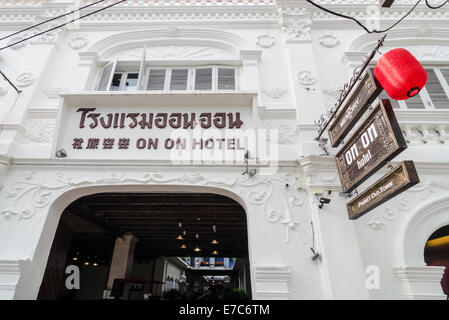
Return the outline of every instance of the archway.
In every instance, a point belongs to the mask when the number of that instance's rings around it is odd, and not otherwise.
[[[428,266],[442,266],[446,268],[441,281],[441,285],[444,293],[449,297],[449,224],[435,231],[429,238],[427,242],[425,247],[424,254],[425,261]]]
[[[165,192],[139,193],[110,192],[92,194],[76,199],[64,211],[60,219],[48,260],[45,273],[38,296],[39,299],[100,299],[104,297],[118,297],[128,299],[143,299],[151,294],[152,299],[169,298],[174,296],[195,299],[200,297],[204,299],[225,289],[230,298],[243,291],[247,297],[251,296],[248,250],[247,224],[245,211],[239,203],[229,197],[208,193],[169,193]],[[68,290],[65,283],[68,276],[65,272],[67,265],[75,265],[80,269],[79,289]],[[127,244],[129,249],[126,257],[121,256]],[[119,263],[127,270],[121,273]]]
[[[402,284],[404,289],[404,296],[410,299],[445,299],[446,295],[444,294],[440,283],[444,272],[445,266],[426,265],[425,256],[425,247],[428,240],[435,232],[449,223],[449,198],[443,197],[423,204],[416,208],[413,213],[408,216],[398,231],[395,246],[395,272]]]

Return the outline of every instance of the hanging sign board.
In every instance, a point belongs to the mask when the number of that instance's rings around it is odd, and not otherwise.
[[[370,105],[379,95],[383,89],[379,83],[375,78],[372,69],[369,69],[365,74],[355,89],[330,127],[328,133],[330,140],[331,147],[338,147],[338,146],[347,134],[354,126]]]
[[[413,186],[419,182],[419,178],[415,167],[413,161],[403,161],[397,166],[351,201],[346,204],[347,208],[349,219],[356,219],[385,202]]]
[[[367,118],[359,127],[335,156],[341,184],[344,192],[350,192],[362,183],[394,157],[407,148],[407,146],[391,105],[388,99],[382,99],[374,108]]]

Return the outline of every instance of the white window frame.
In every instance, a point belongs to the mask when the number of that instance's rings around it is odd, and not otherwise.
[[[112,64],[113,68],[112,66],[111,74],[109,78],[108,83],[105,90],[104,91],[110,91],[112,80],[116,72],[115,72],[117,65],[117,60],[112,60],[114,61],[111,61],[102,66],[100,74],[97,82],[96,89],[96,90],[101,91],[103,91],[104,90],[99,90],[100,83],[103,75],[103,73],[108,66]]]
[[[164,89],[160,91],[168,91],[228,91],[226,90],[222,89],[218,89],[218,68],[229,69],[233,69],[234,73],[235,89],[227,90],[230,91],[237,91],[240,89],[239,72],[239,67],[237,66],[220,65],[190,66],[168,66],[164,67],[147,65],[145,68],[145,74],[142,83],[142,90],[147,91],[159,91],[157,90],[147,90],[147,87],[149,79],[150,70],[166,70],[165,76]],[[212,69],[212,81],[211,90],[195,90],[196,70],[199,69]],[[170,90],[170,86],[172,70],[184,70],[187,69],[188,73],[186,90]]]
[[[419,96],[423,104],[424,108],[420,109],[407,109],[407,100],[399,100],[398,102],[401,110],[449,110],[449,108],[446,109],[442,108],[436,108],[428,92],[426,86],[420,91]],[[449,82],[444,77],[440,69],[448,69],[449,71],[449,66],[427,66],[429,67],[424,66],[425,70],[433,70],[449,101]]]
[[[135,73],[139,74],[139,72],[133,71],[126,71],[122,72],[120,71],[116,71],[118,72],[114,72],[109,85],[109,90],[107,91],[111,91],[112,84],[112,80],[115,75],[117,74],[121,74],[120,83],[119,89],[116,91],[122,91],[131,92],[140,90],[138,88],[139,85],[137,82],[136,86],[136,90],[129,91],[125,90],[126,84],[126,79],[128,78],[128,74],[135,74]],[[138,78],[137,81],[138,82]]]
[[[136,71],[119,71],[120,61],[114,60],[107,63],[102,67],[98,81],[97,80],[96,90],[98,90],[102,74],[108,65],[113,64],[112,71],[108,83],[106,91],[111,91],[113,77],[117,74],[121,74],[120,85],[117,91],[125,91],[126,81],[122,81],[127,79],[129,73],[138,73],[137,85],[136,90],[126,92],[141,91],[159,91],[168,92],[191,91],[209,91],[213,92],[222,91],[240,91],[240,66],[228,65],[213,65],[191,66],[165,66],[151,65],[142,61],[138,70]],[[201,69],[209,69],[212,68],[212,82],[210,90],[195,90],[195,84],[196,70]],[[218,68],[225,69],[234,69],[234,77],[235,89],[218,89]],[[172,70],[185,70],[186,68],[188,71],[186,90],[170,90],[170,86]],[[147,90],[150,72],[150,70],[165,70],[164,86],[163,90]]]

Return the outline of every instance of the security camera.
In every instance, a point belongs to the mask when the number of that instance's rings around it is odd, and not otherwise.
[[[320,197],[319,202],[318,208],[319,207],[321,209],[323,208],[324,204],[327,204],[331,202],[331,199],[322,197]]]

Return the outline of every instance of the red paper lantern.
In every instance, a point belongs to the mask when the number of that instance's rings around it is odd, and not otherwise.
[[[416,58],[407,50],[401,48],[397,49],[394,49],[388,52],[381,57],[376,64],[374,71],[375,76],[390,97],[396,100],[403,100],[408,99],[418,94],[425,85],[427,81],[427,74],[425,70]]]

